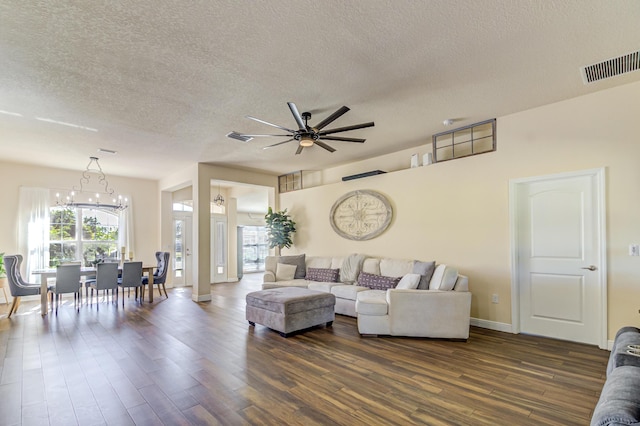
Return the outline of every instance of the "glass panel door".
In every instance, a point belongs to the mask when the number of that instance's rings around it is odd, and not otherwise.
[[[173,248],[172,263],[173,282],[174,286],[188,286],[192,285],[190,278],[191,254],[191,247],[190,243],[191,237],[191,216],[175,215],[173,221]]]

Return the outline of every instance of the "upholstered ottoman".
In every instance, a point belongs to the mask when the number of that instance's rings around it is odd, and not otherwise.
[[[335,318],[334,310],[335,298],[334,294],[293,287],[270,289],[252,292],[246,295],[246,318],[250,325],[260,324],[280,332],[281,336],[286,337],[291,333],[325,323],[330,327]]]

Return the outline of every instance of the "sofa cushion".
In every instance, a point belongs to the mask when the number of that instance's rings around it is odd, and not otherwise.
[[[434,272],[435,268],[435,261],[426,262],[414,260],[412,272],[416,273],[421,275],[421,279],[417,288],[425,290],[429,288],[429,284]]]
[[[301,279],[305,278],[306,273],[305,254],[300,255],[286,256],[280,256],[278,259],[278,263],[292,265],[296,265],[296,269],[294,277],[296,279]]]
[[[591,425],[595,426],[614,425],[636,425],[640,424],[640,404],[638,398],[638,389],[640,389],[640,368],[631,366],[623,366],[613,370],[613,372],[608,376],[593,414],[591,421]]]
[[[395,288],[400,289],[417,289],[421,279],[421,274],[410,273],[403,276],[400,280]]]
[[[429,289],[441,290],[445,291],[452,290],[455,285],[457,279],[458,273],[456,269],[445,265],[438,265],[435,270],[433,274],[432,278],[430,282]]]
[[[353,284],[357,279],[362,267],[362,265],[366,257],[365,255],[359,254],[351,254],[344,260],[340,269],[340,281],[346,284]]]
[[[344,285],[344,284],[337,282],[324,282],[310,281],[306,281],[308,284],[307,288],[311,290],[326,292],[330,293],[332,288],[335,286],[340,285]]]
[[[377,275],[382,275],[380,271],[380,258],[366,258],[363,263],[361,270],[361,272],[365,272]]]
[[[293,280],[294,278],[297,267],[296,265],[286,264],[282,263],[278,263],[276,269],[276,281],[286,281]]]
[[[320,268],[308,268],[307,273],[306,279],[311,281],[326,282],[338,282],[340,275],[340,269]]]
[[[387,315],[388,311],[388,304],[386,298],[386,291],[382,290],[369,290],[365,291],[362,291],[357,294],[356,307],[357,314],[368,315],[373,315],[377,316],[382,315]]]
[[[359,286],[367,287],[371,289],[384,290],[391,288],[395,288],[401,279],[401,277],[392,277],[361,272],[358,277],[358,281],[357,282]]]
[[[380,261],[380,275],[391,277],[401,277],[408,273],[412,273],[414,261],[412,260],[395,259],[387,258],[381,258]]]
[[[371,290],[367,287],[364,287],[356,285],[337,285],[332,287],[331,288],[331,293],[335,295],[337,298],[351,300],[355,301],[359,292],[364,291]]]

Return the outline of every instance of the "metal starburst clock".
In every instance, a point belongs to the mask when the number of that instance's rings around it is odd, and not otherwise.
[[[332,207],[330,214],[330,221],[333,228],[336,233],[345,238],[352,240],[368,240],[374,238],[383,233],[390,224],[392,217],[392,208],[386,197],[377,192],[369,190],[356,190],[346,194],[336,201]]]

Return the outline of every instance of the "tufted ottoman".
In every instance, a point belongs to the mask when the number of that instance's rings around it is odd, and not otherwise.
[[[286,337],[291,333],[325,323],[330,327],[335,318],[334,310],[335,298],[334,294],[293,287],[276,288],[252,292],[246,295],[246,318],[252,327],[257,323],[263,325],[279,332],[281,336]]]

